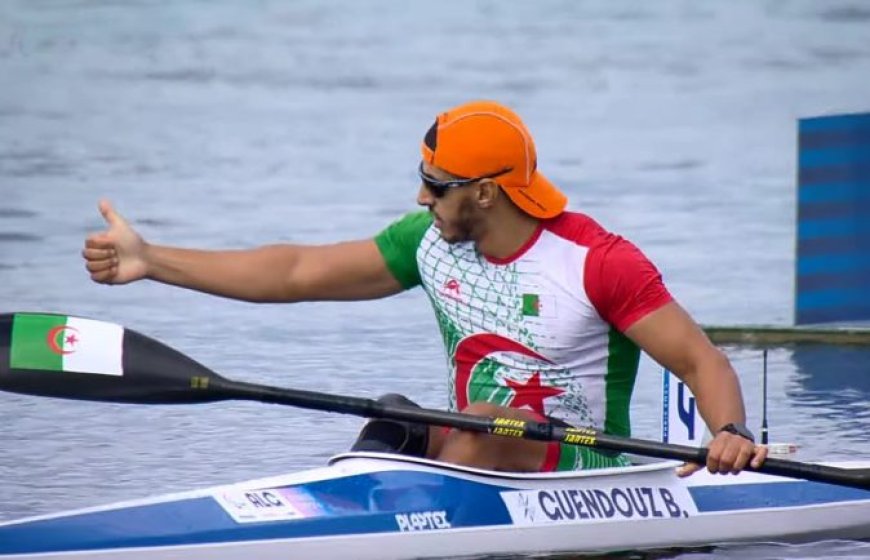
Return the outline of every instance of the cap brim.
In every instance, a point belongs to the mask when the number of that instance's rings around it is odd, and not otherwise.
[[[542,174],[536,171],[533,175],[529,185],[525,187],[507,187],[503,189],[516,206],[533,217],[541,219],[553,218],[565,210],[567,203],[567,197]]]

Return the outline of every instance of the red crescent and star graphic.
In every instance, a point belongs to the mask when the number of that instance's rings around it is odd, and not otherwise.
[[[64,350],[63,343],[74,345],[80,340],[76,335],[80,332],[74,327],[63,325],[51,328],[46,337],[47,343],[51,351],[60,355],[66,355],[75,352],[75,348],[68,350]]]
[[[466,337],[458,343],[455,354],[456,370],[456,393],[458,410],[463,410],[468,404],[468,390],[473,371],[477,365],[490,355],[499,352],[512,352],[551,364],[552,361],[528,347],[514,340],[493,333],[482,333]],[[526,407],[544,416],[544,399],[565,393],[564,389],[541,385],[540,372],[534,372],[524,383],[507,379],[507,386],[515,392],[508,406],[516,408]]]

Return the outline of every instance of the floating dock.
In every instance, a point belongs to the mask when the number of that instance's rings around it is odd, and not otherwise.
[[[709,325],[703,327],[709,338],[718,345],[777,346],[796,344],[860,345],[870,346],[870,327],[859,326],[849,327],[832,326],[828,327],[801,327],[756,325],[736,326],[715,326]]]

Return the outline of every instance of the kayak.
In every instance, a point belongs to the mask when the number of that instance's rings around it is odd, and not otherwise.
[[[326,466],[290,474],[198,490],[0,523],[0,559],[108,558],[161,560],[173,558],[221,560],[238,559],[347,558],[380,560],[502,554],[589,553],[760,541],[791,543],[830,539],[870,539],[870,490],[749,472],[725,476],[700,472],[688,478],[678,478],[673,471],[678,462],[659,461],[627,467],[563,473],[528,474],[495,472],[390,454],[356,452],[337,455]],[[870,460],[830,464],[847,469],[870,468]]]
[[[560,473],[519,474],[487,471],[394,454],[349,452],[332,458],[326,466],[264,479],[0,523],[0,560],[66,558],[256,560],[296,558],[346,558],[379,560],[509,554],[584,553],[700,546],[747,541],[803,542],[824,539],[870,539],[870,460],[826,464],[798,462],[770,456],[754,470],[723,477],[702,472],[681,480],[674,472],[677,461],[707,462],[706,448],[613,435],[597,429],[497,417],[484,417],[307,390],[268,386],[226,378],[159,341],[112,323],[55,314],[0,313],[0,358],[0,390],[47,397],[148,405],[183,404],[243,400],[464,430],[500,437],[547,441],[670,461],[647,462],[628,467]],[[75,348],[60,347],[67,342],[66,331],[75,339]],[[675,421],[668,437],[677,433]]]

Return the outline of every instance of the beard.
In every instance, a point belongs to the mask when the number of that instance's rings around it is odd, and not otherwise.
[[[469,199],[463,199],[460,203],[454,219],[448,221],[441,217],[442,223],[440,233],[442,238],[449,244],[453,244],[474,241],[479,237],[479,232],[481,224],[474,202]]]

